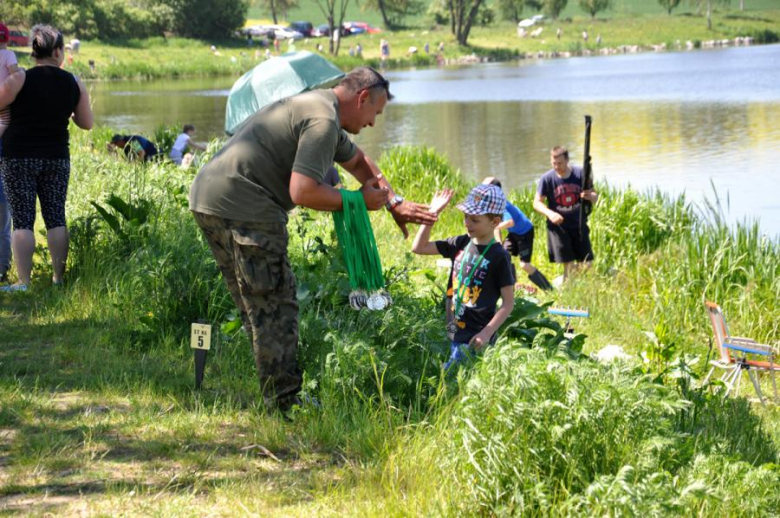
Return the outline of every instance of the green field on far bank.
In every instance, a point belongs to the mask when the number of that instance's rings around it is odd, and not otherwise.
[[[0,295],[0,507],[6,513],[185,516],[200,515],[318,516],[503,515],[563,516],[773,516],[780,507],[780,405],[711,395],[700,383],[713,353],[703,300],[721,302],[734,333],[774,344],[780,335],[780,244],[761,235],[756,225],[726,226],[715,206],[701,214],[681,197],[596,186],[601,195],[590,221],[597,259],[593,268],[555,292],[530,300],[517,293],[515,310],[496,345],[474,364],[447,376],[439,370],[448,348],[443,322],[442,296],[448,274],[430,257],[415,257],[384,210],[371,217],[393,305],[385,312],[355,312],[346,304],[349,287],[329,214],[297,209],[290,219],[290,258],[297,277],[300,312],[300,361],[305,372],[304,389],[321,403],[303,407],[286,419],[264,413],[248,341],[237,328],[235,310],[213,260],[186,206],[187,191],[195,172],[164,163],[133,165],[104,151],[113,129],[101,127],[91,132],[71,131],[72,171],[67,209],[72,248],[65,287],[53,287],[46,250],[38,248],[30,292]],[[462,199],[471,185],[434,150],[402,147],[387,151],[377,163],[407,198],[426,202],[435,190],[451,186]],[[209,356],[204,391],[194,393],[189,324],[201,318],[213,323],[218,340]],[[545,258],[543,222],[530,208],[532,192],[528,188],[508,195],[538,227],[533,261],[550,279],[561,272]],[[562,322],[546,316],[542,303],[590,307],[591,318],[574,324],[579,335],[571,343],[563,334]],[[432,232],[434,239],[463,233],[462,215],[450,206]],[[632,359],[610,365],[595,362],[589,355],[609,344],[621,345]],[[101,205],[115,220],[100,216],[93,203]],[[746,378],[741,393],[752,397]],[[220,147],[213,142],[205,160]]]
[[[656,0],[612,0],[612,8],[597,14],[597,18],[611,18],[625,16],[658,15],[667,13]],[[301,0],[298,5],[279,17],[280,21],[293,21],[302,20],[312,22],[315,26],[326,23],[325,17],[315,0]],[[728,5],[714,4],[715,13],[728,12],[735,14],[755,14],[762,11],[778,9],[776,0],[745,0],[745,11],[739,11],[739,0],[732,0]],[[378,27],[382,27],[382,17],[378,10],[368,8],[352,1],[347,7],[344,21],[364,21]],[[403,21],[407,27],[416,29],[430,28],[431,18],[424,9],[422,14],[408,17]],[[569,0],[565,8],[560,15],[560,19],[589,16],[580,8],[577,0]],[[269,9],[251,5],[247,14],[248,20],[269,20],[271,16]],[[690,2],[684,1],[673,11],[674,15],[702,13],[706,10],[704,5],[700,10]],[[521,17],[530,17],[542,12],[525,7]],[[493,2],[485,2],[486,6],[497,9]],[[426,7],[433,3],[429,0],[423,0]]]
[[[568,20],[546,22],[539,38],[519,38],[514,24],[502,22],[489,27],[474,27],[467,47],[458,46],[446,27],[415,29],[343,38],[338,58],[327,56],[345,71],[362,63],[379,66],[379,40],[386,37],[391,47],[390,60],[383,65],[392,67],[436,65],[435,53],[439,42],[445,43],[442,58],[453,61],[475,54],[494,60],[506,60],[539,52],[580,53],[584,51],[595,53],[604,48],[616,48],[622,45],[648,47],[665,44],[667,49],[685,48],[688,41],[696,45],[709,40],[733,39],[739,36],[752,36],[756,44],[777,41],[780,37],[780,9],[740,14],[733,11],[715,13],[713,20],[713,30],[707,30],[704,16],[680,15],[617,15],[607,19],[578,16]],[[96,41],[83,41],[81,51],[67,68],[87,79],[129,79],[229,75],[239,75],[264,59],[265,48],[258,46],[248,47],[243,39],[213,42],[175,38],[152,38],[145,40],[107,43]],[[315,51],[320,43],[327,50],[328,41],[322,37],[295,42],[293,47],[281,42],[282,53],[290,49]],[[348,56],[348,50],[359,43],[363,49],[363,59]],[[28,67],[32,62],[20,51],[20,61]],[[589,41],[584,43],[581,34],[586,29],[590,35]],[[422,51],[426,42],[430,44],[431,54],[427,55]],[[409,55],[407,50],[414,45],[418,50],[417,54]],[[563,31],[559,41],[554,34],[559,26]],[[599,34],[602,40],[600,45],[595,42]],[[216,45],[217,53],[211,51],[211,45]]]

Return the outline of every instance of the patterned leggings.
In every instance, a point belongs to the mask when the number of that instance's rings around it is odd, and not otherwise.
[[[23,158],[0,158],[0,174],[3,180],[12,218],[14,230],[33,230],[36,213],[36,196],[40,200],[42,215],[47,229],[66,226],[65,211],[65,204],[70,173],[70,159]]]

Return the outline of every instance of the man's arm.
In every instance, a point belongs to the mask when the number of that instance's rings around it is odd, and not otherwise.
[[[292,171],[289,190],[292,201],[297,205],[321,211],[337,211],[342,209],[342,196],[339,191],[328,185],[322,184],[303,174]],[[379,182],[375,180],[364,183],[361,189],[368,210],[377,210],[383,207],[387,197],[386,189],[379,187]]]
[[[395,196],[395,192],[389,182],[376,165],[361,149],[357,148],[355,156],[347,162],[338,162],[341,166],[363,184],[370,179],[378,179],[380,186],[386,189],[387,197],[386,202]],[[431,225],[436,221],[436,217],[428,211],[428,207],[408,200],[405,200],[389,211],[406,238],[409,233],[405,223],[414,223],[426,225]]]
[[[514,285],[509,285],[502,288],[500,292],[502,301],[502,305],[482,331],[476,335],[471,339],[470,344],[479,350],[487,344],[495,333],[511,314],[514,306]]]
[[[541,195],[537,192],[535,195],[533,205],[534,210],[545,216],[548,219],[554,224],[558,225],[563,222],[563,216],[556,212],[548,208],[546,202],[546,197]]]

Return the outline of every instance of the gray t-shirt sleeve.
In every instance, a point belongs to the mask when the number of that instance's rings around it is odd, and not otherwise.
[[[347,162],[353,158],[357,152],[357,146],[352,141],[344,130],[342,128],[339,133],[339,139],[334,160],[335,161],[341,163]]]

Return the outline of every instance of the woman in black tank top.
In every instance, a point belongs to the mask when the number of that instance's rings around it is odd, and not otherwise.
[[[69,243],[65,219],[65,202],[70,172],[68,123],[71,117],[78,127],[89,130],[94,125],[87,90],[79,79],[60,68],[64,58],[63,35],[49,25],[37,25],[31,30],[32,54],[37,65],[26,71],[17,72],[0,85],[0,107],[10,106],[11,121],[3,138],[0,157],[0,175],[4,183],[14,227],[12,239],[18,283],[8,286],[0,286],[1,291],[26,291],[30,281],[35,239],[33,232],[37,196],[40,201],[53,265],[53,283],[62,283],[68,253]]]

